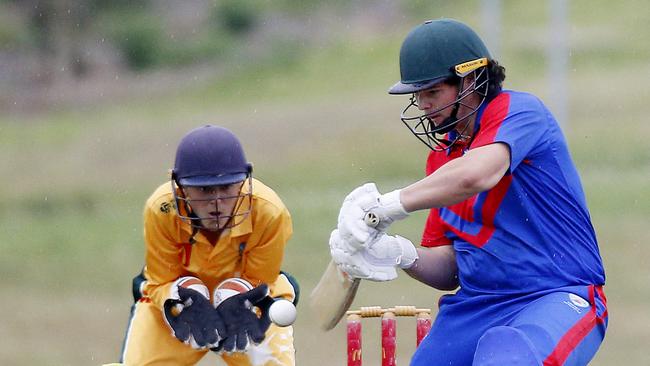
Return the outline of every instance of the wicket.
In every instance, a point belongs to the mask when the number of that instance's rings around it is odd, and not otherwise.
[[[347,318],[347,352],[348,366],[362,366],[362,344],[361,329],[362,331],[361,319],[371,317],[381,317],[382,349],[382,366],[396,366],[396,361],[395,355],[396,347],[396,316],[416,316],[416,346],[419,346],[421,341],[429,331],[431,327],[431,313],[430,309],[421,309],[414,306],[397,306],[389,308],[382,308],[378,306],[371,306],[369,307],[361,307],[360,309],[346,312]]]

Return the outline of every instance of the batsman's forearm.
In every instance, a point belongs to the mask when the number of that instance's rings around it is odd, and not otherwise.
[[[461,164],[461,158],[450,162],[429,176],[402,189],[400,199],[406,211],[410,212],[423,209],[445,207],[450,206],[463,201],[478,193],[482,187],[477,187],[474,183],[475,172],[468,174],[465,166]]]
[[[405,270],[408,275],[424,283],[437,289],[446,291],[453,290],[458,287],[457,265],[456,264],[455,253],[452,246],[445,246],[430,248],[417,248],[418,255],[419,257],[411,268]]]
[[[446,207],[459,203],[481,192],[491,189],[500,181],[509,168],[510,160],[509,148],[505,144],[496,143],[471,150],[462,157],[451,160],[427,177],[404,188],[400,192],[400,200],[404,208],[408,212],[424,209]]]

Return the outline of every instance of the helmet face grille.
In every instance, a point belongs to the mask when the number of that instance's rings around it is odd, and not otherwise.
[[[473,81],[467,88],[459,89],[457,98],[452,102],[433,111],[423,113],[419,108],[415,93],[411,95],[409,103],[402,112],[400,118],[405,125],[413,134],[419,140],[432,150],[437,151],[449,150],[462,137],[468,133],[473,133],[473,131],[466,131],[470,123],[467,123],[462,131],[454,131],[457,125],[475,115],[487,97],[487,92],[489,77],[487,67],[482,67],[471,72],[474,76]],[[452,108],[452,112],[450,117],[442,121],[435,121],[430,117],[448,108]],[[475,93],[480,97],[480,102],[474,107],[467,104],[464,99]],[[458,111],[462,105],[467,112],[460,116],[457,115]],[[464,85],[465,76],[460,79],[460,86]]]
[[[252,176],[241,183],[238,194],[234,196],[217,196],[206,199],[193,199],[186,197],[181,187],[177,185],[176,180],[172,177],[171,184],[177,216],[183,221],[189,224],[194,228],[205,229],[213,231],[227,229],[234,227],[240,224],[250,215],[252,208]],[[219,203],[231,199],[237,199],[232,211],[228,214],[221,214],[217,216],[199,216],[192,208],[192,204],[214,204],[214,210],[219,212]],[[228,219],[223,226],[219,222],[224,219]]]

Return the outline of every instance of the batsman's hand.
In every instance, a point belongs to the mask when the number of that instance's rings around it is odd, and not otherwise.
[[[338,217],[338,228],[342,239],[353,249],[360,249],[365,247],[367,243],[374,241],[374,238],[378,236],[380,232],[385,232],[393,222],[405,218],[409,215],[404,208],[400,200],[400,190],[396,190],[383,195],[379,193],[374,183],[368,183],[354,190],[345,198]]]
[[[349,245],[351,251],[355,251],[364,247],[377,232],[374,228],[368,226],[363,220],[365,214],[364,207],[371,206],[373,202],[377,200],[380,195],[374,183],[367,183],[357,188],[347,195],[344,200],[339,213],[337,227],[344,242]]]
[[[397,274],[396,267],[405,268],[410,268],[418,257],[417,252],[414,246],[408,239],[398,236],[390,236],[384,233],[379,234],[375,239],[364,248],[353,252],[349,251],[347,246],[340,236],[338,230],[334,230],[330,237],[330,252],[334,261],[340,269],[348,274],[352,277],[381,282],[382,281],[389,281],[397,278]]]
[[[200,349],[212,347],[218,344],[226,329],[218,313],[215,312],[208,298],[203,294],[198,291],[189,288],[178,286],[176,298],[171,298],[166,300],[163,306],[164,310],[164,317],[174,336],[182,342],[187,344],[196,349]]]
[[[219,346],[212,348],[213,351],[218,352],[222,351],[229,352],[245,352],[251,343],[258,344],[264,340],[265,334],[271,323],[268,313],[268,309],[273,301],[269,294],[269,290],[267,284],[263,284],[247,292],[230,297],[217,306],[215,311],[224,321],[226,329],[225,335]],[[261,310],[261,316],[258,316],[253,310],[254,305]]]
[[[402,205],[400,198],[401,188],[379,196],[370,206],[363,206],[365,212],[373,214],[374,218],[372,223],[367,220],[367,216],[363,216],[367,225],[371,225],[380,231],[385,232],[392,223],[396,221],[401,220],[409,216],[409,214]]]

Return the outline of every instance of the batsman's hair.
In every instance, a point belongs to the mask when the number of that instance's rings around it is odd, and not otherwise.
[[[505,71],[505,67],[499,64],[498,61],[490,59],[487,66],[488,70],[489,79],[488,84],[488,98],[490,99],[500,92],[502,89],[502,84],[506,77]]]
[[[489,59],[486,67],[488,72],[486,73],[480,73],[476,84],[479,85],[484,81],[483,79],[489,77],[487,92],[487,99],[490,100],[502,90],[502,84],[506,77],[505,71],[505,67],[499,64],[497,60]],[[444,83],[449,85],[456,86],[460,84],[460,77],[455,75],[446,79]]]

